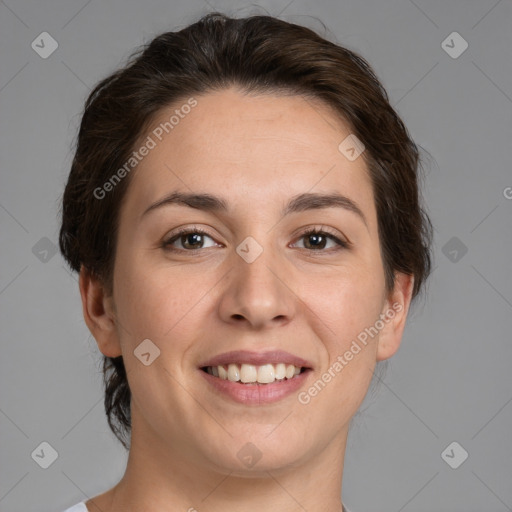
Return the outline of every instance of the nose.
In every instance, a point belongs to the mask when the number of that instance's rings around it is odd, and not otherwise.
[[[250,258],[242,257],[237,253],[233,255],[233,265],[227,275],[220,300],[219,313],[223,321],[230,323],[244,324],[253,329],[263,329],[278,325],[284,325],[292,320],[296,306],[297,298],[290,285],[290,272],[286,270],[286,263],[279,260],[270,249],[264,249],[252,262]]]

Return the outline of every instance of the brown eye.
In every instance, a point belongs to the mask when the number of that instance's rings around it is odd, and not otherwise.
[[[310,233],[312,234],[305,235],[304,238],[307,242],[305,244],[306,248],[311,249],[324,249],[327,243],[328,239],[326,235],[319,233]]]
[[[325,249],[327,244],[331,240],[335,245],[334,250],[341,248],[349,248],[348,242],[342,241],[336,236],[323,230],[312,228],[301,234],[300,239],[306,240],[304,249],[320,252],[331,252]]]
[[[165,250],[179,252],[193,252],[218,245],[207,232],[199,228],[184,228],[173,234],[167,240],[162,243],[162,246]],[[299,240],[305,239],[303,248],[309,251],[323,253],[330,253],[344,248],[349,249],[351,244],[340,239],[335,235],[328,232],[323,229],[311,228],[301,234]],[[205,237],[213,241],[213,245],[207,246],[204,245]],[[327,247],[329,242],[334,243],[334,247]],[[178,241],[181,247],[176,247]]]
[[[190,252],[204,248],[204,238],[206,237],[213,240],[211,236],[201,229],[184,229],[173,235],[163,243],[163,247],[167,250],[186,251]],[[182,248],[173,247],[176,241],[181,244]]]

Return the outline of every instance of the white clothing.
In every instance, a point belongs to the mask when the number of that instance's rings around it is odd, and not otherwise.
[[[62,512],[88,512],[88,510],[86,506],[84,501],[81,502],[69,508]]]
[[[83,501],[69,508],[62,512],[88,512],[88,510],[85,504]],[[347,512],[351,512],[347,507],[343,505],[344,507],[344,511]]]

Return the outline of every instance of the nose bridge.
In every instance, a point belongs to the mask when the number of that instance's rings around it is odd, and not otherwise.
[[[253,236],[247,236],[236,248],[236,252],[233,256],[230,281],[223,298],[222,312],[225,320],[242,317],[255,326],[260,326],[275,319],[290,318],[292,310],[292,293],[284,283],[286,279],[285,272],[285,265],[280,264],[281,260],[280,255],[276,254],[275,245],[271,242],[272,232]]]

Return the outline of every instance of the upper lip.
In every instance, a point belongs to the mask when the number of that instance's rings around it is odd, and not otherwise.
[[[258,352],[243,350],[235,350],[217,355],[201,363],[200,367],[215,366],[220,366],[227,365],[231,363],[240,364],[249,364],[259,366],[266,364],[279,364],[277,363],[291,364],[298,367],[312,368],[312,364],[308,361],[290,353],[282,350],[273,350],[262,352]]]

